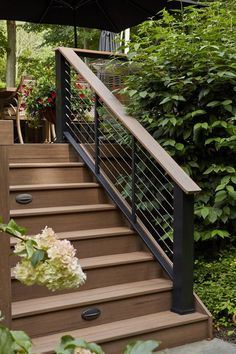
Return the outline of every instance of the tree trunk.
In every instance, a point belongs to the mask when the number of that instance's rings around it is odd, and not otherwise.
[[[7,54],[6,75],[6,86],[9,87],[15,87],[16,83],[16,25],[15,21],[13,21],[7,20]]]

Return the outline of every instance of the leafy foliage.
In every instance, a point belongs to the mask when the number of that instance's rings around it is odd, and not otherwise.
[[[155,341],[151,340],[147,340],[149,341],[138,341],[128,344],[122,353],[123,354],[149,354],[153,353],[154,348],[155,349],[159,346],[160,342]]]
[[[213,315],[216,326],[235,326],[236,306],[236,280],[235,276],[236,272],[236,247],[229,250],[221,251],[215,259],[211,260],[198,259],[195,263],[195,289],[197,293],[201,298]]]
[[[61,339],[60,343],[56,349],[54,354],[74,354],[76,349],[76,348],[80,348],[89,350],[92,354],[105,354],[101,347],[98,345],[94,343],[89,343],[81,339],[75,340],[72,336],[68,335],[64,335]]]
[[[31,340],[24,331],[12,331],[7,328],[3,326],[0,326],[0,353],[3,354],[31,354],[32,352],[32,344]]]
[[[172,15],[163,10],[163,18],[158,21],[149,21],[140,25],[137,33],[133,40],[129,54],[130,61],[135,67],[134,72],[128,77],[125,91],[130,95],[129,113],[138,118],[154,137],[177,161],[185,170],[202,188],[202,192],[196,197],[195,212],[197,224],[195,234],[195,240],[224,239],[236,234],[236,174],[235,163],[236,141],[236,66],[235,62],[236,56],[235,44],[236,36],[236,15],[232,7],[222,5],[215,1],[209,7],[198,10],[194,8],[187,8]]]

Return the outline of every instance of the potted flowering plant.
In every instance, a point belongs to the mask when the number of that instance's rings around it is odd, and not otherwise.
[[[46,118],[51,123],[55,124],[56,118],[56,97],[55,84],[53,80],[49,77],[43,75],[35,84],[30,91],[25,98],[27,115],[34,120],[35,126],[40,122],[42,118]],[[26,91],[27,93],[27,88]]]
[[[52,71],[49,69],[44,72],[41,78],[39,78],[33,87],[28,88],[26,87],[23,93],[25,97],[26,107],[26,111],[29,117],[34,119],[35,126],[40,122],[42,118],[46,118],[51,123],[55,124],[56,118],[56,96],[55,79],[53,74],[52,76]],[[86,85],[82,84],[75,77],[74,81],[72,77],[70,97],[71,108],[71,112],[73,119],[89,121],[92,117],[89,114],[94,104],[93,96],[92,92]]]

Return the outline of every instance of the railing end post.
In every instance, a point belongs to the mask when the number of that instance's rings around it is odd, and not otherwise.
[[[174,251],[173,260],[173,282],[172,305],[171,310],[181,315],[194,312],[193,281],[193,271],[194,227],[194,198],[193,194],[185,194],[175,183],[174,190],[174,244],[173,253]]]

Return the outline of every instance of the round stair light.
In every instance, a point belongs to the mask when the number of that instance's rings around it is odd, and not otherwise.
[[[84,310],[81,315],[82,319],[88,321],[94,320],[98,318],[100,316],[101,312],[98,308],[91,308]]]
[[[16,202],[20,204],[28,204],[32,202],[33,198],[31,194],[20,194],[16,196]]]

